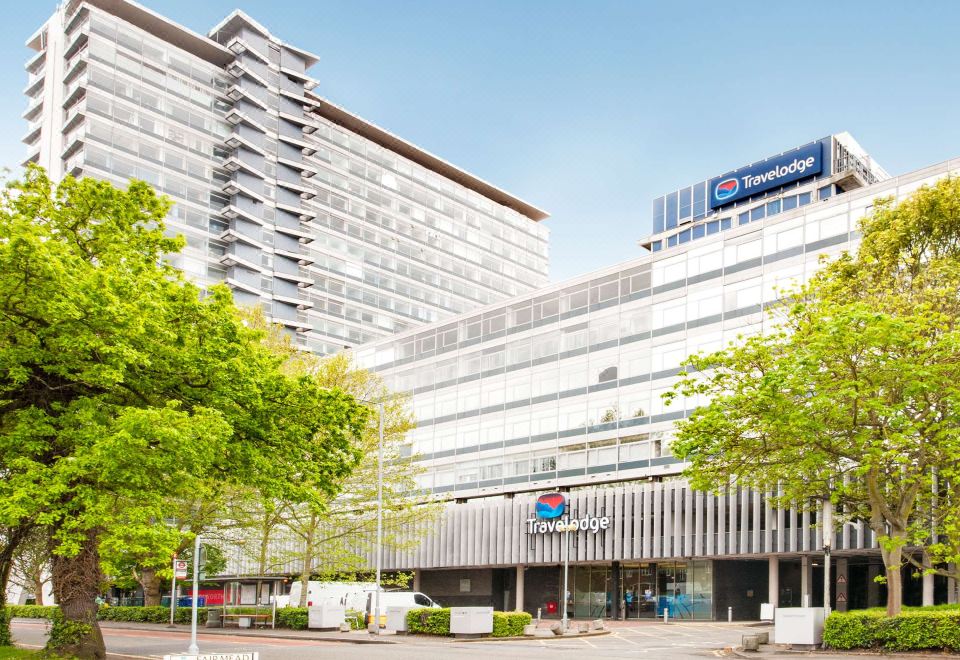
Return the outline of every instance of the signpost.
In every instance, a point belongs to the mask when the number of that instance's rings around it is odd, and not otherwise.
[[[173,557],[173,576],[171,586],[170,609],[170,620],[169,627],[175,627],[176,590],[176,580],[187,578],[187,562],[184,560],[179,560],[175,554]]]

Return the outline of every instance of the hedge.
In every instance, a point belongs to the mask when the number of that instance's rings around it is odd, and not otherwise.
[[[276,614],[276,626],[296,630],[303,630],[307,629],[308,621],[308,609],[296,607],[286,607],[282,608],[278,608]]]
[[[955,609],[926,609],[906,610],[896,617],[886,617],[884,610],[870,610],[842,613],[832,612],[825,624],[823,641],[826,646],[837,649],[881,649],[887,651],[905,651],[929,649],[960,651],[960,610]]]
[[[525,612],[494,612],[493,617],[493,637],[518,637],[523,635],[524,627],[531,624],[532,620],[532,615]]]
[[[409,611],[407,615],[407,627],[409,633],[446,636],[450,635],[450,608],[421,608]],[[522,636],[524,627],[532,622],[532,617],[529,613],[521,612],[493,612],[493,637],[509,637]]]
[[[59,612],[59,608],[55,606],[23,605],[6,605],[10,617],[42,619],[53,619]]]
[[[407,615],[407,629],[408,633],[446,636],[450,634],[450,608],[417,608],[409,611]]]

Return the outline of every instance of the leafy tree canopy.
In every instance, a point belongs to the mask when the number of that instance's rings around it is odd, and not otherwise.
[[[53,589],[70,624],[68,635],[55,635],[61,649],[84,657],[100,657],[103,648],[91,604],[99,579],[97,556],[101,538],[143,536],[142,532],[163,524],[169,499],[202,495],[222,483],[254,487],[284,501],[313,501],[333,494],[361,457],[352,438],[363,431],[368,411],[342,390],[327,388],[308,375],[290,376],[282,370],[283,359],[262,342],[262,331],[244,325],[225,286],[215,286],[202,293],[163,259],[183,246],[183,239],[167,237],[164,222],[170,204],[141,182],[131,182],[125,191],[95,180],[67,178],[55,188],[40,168],[31,168],[0,200],[0,527],[37,523],[53,531]]]
[[[674,454],[690,462],[687,474],[695,487],[720,491],[735,482],[771,492],[781,506],[827,496],[841,507],[841,517],[867,520],[879,539],[888,579],[889,613],[900,608],[900,569],[904,546],[928,543],[932,525],[942,524],[958,508],[944,488],[958,481],[956,458],[960,452],[960,343],[958,295],[960,288],[960,181],[948,178],[896,205],[890,199],[878,201],[872,214],[861,221],[862,242],[856,255],[845,254],[822,268],[805,286],[789,293],[774,313],[778,328],[764,335],[754,336],[715,354],[695,356],[686,362],[692,375],[679,382],[671,396],[706,397],[710,400],[678,425]]]

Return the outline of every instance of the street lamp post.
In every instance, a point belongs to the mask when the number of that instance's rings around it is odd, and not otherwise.
[[[374,631],[379,635],[380,627],[381,605],[380,591],[381,587],[382,557],[382,537],[383,513],[382,509],[383,489],[383,455],[384,433],[384,404],[382,400],[378,404],[379,426],[378,451],[378,461],[377,510],[376,549],[375,603],[375,612]]]
[[[830,613],[831,580],[831,549],[833,538],[832,501],[827,497],[822,500],[822,519],[821,523],[822,531],[824,555],[824,578],[823,582],[824,614],[825,619]]]
[[[568,628],[568,597],[569,593],[568,586],[569,559],[570,549],[569,544],[570,534],[569,523],[564,526],[563,532],[564,538],[564,570],[563,593],[562,606],[563,610],[562,615],[562,628],[565,632]]]
[[[188,650],[188,654],[193,655],[198,655],[199,651],[197,639],[198,604],[199,582],[199,567],[201,542],[199,532],[195,538],[193,562],[193,591],[191,601],[191,641]]]

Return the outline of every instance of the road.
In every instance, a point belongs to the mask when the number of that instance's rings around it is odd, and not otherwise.
[[[322,659],[425,660],[436,658],[552,660],[562,659],[581,660],[648,657],[657,659],[704,658],[718,657],[722,648],[739,643],[742,634],[768,629],[708,623],[680,623],[667,625],[651,624],[615,628],[610,635],[573,639],[490,642],[462,642],[417,637],[397,638],[393,644],[363,644],[303,639],[279,639],[244,635],[198,634],[201,653],[258,651],[262,660],[318,660]],[[189,643],[189,633],[158,628],[153,630],[134,630],[102,626],[108,652],[130,657],[155,659],[169,653],[184,653]],[[16,620],[12,626],[17,643],[37,648],[45,643],[47,632],[45,622]]]

